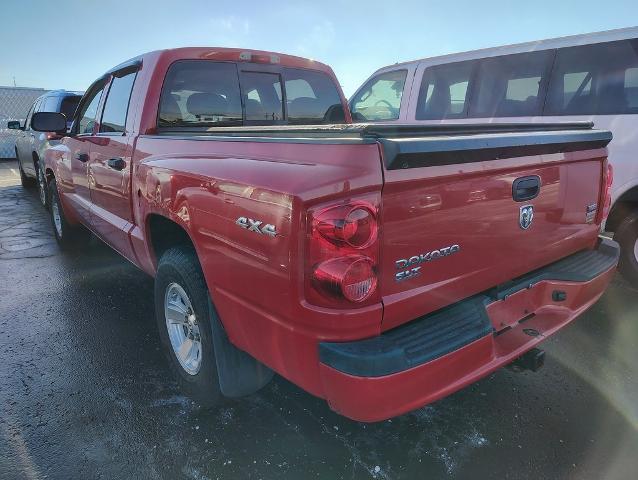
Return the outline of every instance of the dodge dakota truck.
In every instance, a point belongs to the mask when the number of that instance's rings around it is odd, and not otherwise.
[[[274,371],[329,403],[331,409],[358,421],[380,421],[420,407],[457,390],[509,363],[536,370],[544,358],[538,344],[573,320],[599,298],[615,272],[619,245],[597,234],[607,211],[611,174],[605,155],[611,133],[593,129],[592,124],[386,125],[353,124],[345,99],[330,67],[314,61],[270,52],[214,48],[185,48],[148,53],[109,70],[89,88],[80,103],[69,132],[63,114],[37,112],[32,119],[33,129],[61,134],[63,140],[45,153],[45,170],[54,234],[62,249],[77,249],[92,233],[155,279],[155,316],[169,362],[185,390],[205,406],[255,392],[270,380]]]

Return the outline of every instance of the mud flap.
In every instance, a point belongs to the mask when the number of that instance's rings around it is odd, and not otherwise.
[[[212,313],[211,320],[213,343],[221,392],[225,397],[240,397],[254,393],[269,383],[274,375],[273,371],[247,353],[232,345],[227,336],[214,306],[209,298],[209,306]]]

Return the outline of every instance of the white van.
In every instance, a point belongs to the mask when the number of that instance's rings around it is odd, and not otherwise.
[[[430,58],[388,66],[377,71],[351,96],[350,105],[354,121],[390,123],[509,122],[593,121],[596,127],[613,131],[614,139],[609,146],[609,158],[614,168],[611,212],[605,227],[623,247],[620,268],[623,274],[634,286],[638,286],[638,27],[519,44]]]

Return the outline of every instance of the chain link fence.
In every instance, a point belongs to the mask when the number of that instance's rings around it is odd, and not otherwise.
[[[7,129],[8,121],[16,120],[24,123],[29,110],[35,99],[47,92],[47,90],[37,88],[19,87],[6,87],[0,86],[0,158],[13,158],[15,155],[14,147],[15,143],[16,131]]]

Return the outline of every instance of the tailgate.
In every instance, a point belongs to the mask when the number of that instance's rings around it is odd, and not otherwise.
[[[606,155],[605,148],[612,134],[579,124],[568,129],[553,126],[537,131],[498,128],[482,131],[475,124],[469,133],[457,125],[452,133],[417,135],[418,131],[391,136],[379,135],[385,168],[382,201],[382,255],[380,273],[384,310],[383,330],[387,329],[509,281],[578,251],[594,247],[599,231],[601,186]]]

